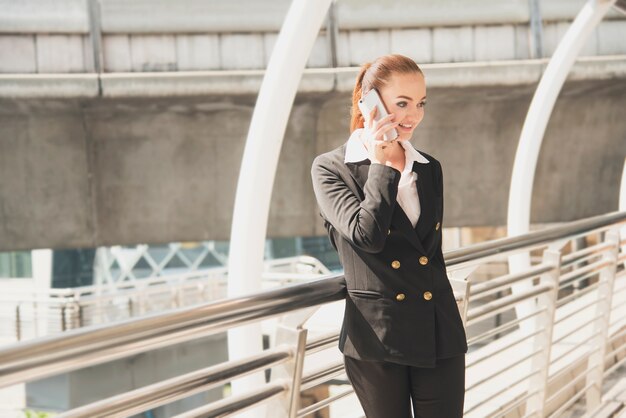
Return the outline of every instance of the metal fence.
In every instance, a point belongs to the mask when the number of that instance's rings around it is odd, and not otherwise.
[[[468,326],[480,330],[469,337],[470,351],[467,356],[465,417],[558,417],[583,397],[588,411],[599,405],[603,379],[623,364],[626,358],[626,240],[619,239],[619,228],[626,224],[626,213],[610,213],[515,237],[496,240],[449,252],[445,255],[450,277],[457,285],[469,277],[467,290],[460,305]],[[19,344],[0,350],[0,387],[7,386],[85,367],[188,341],[268,318],[280,317],[280,326],[273,344],[269,349],[246,358],[229,361],[147,386],[65,412],[61,417],[124,417],[163,405],[256,372],[272,369],[270,381],[253,391],[235,395],[182,414],[177,417],[216,417],[231,416],[248,408],[271,403],[271,417],[304,417],[327,407],[337,400],[351,395],[350,388],[304,407],[300,403],[302,392],[341,377],[344,373],[341,360],[305,369],[304,362],[317,352],[337,347],[337,331],[307,339],[307,321],[320,306],[344,299],[346,281],[339,275],[283,287],[248,296],[220,301],[112,324],[89,327]],[[541,255],[538,262],[523,271],[508,273],[485,282],[472,284],[472,271],[494,258],[529,251]],[[585,248],[572,250],[574,241],[580,242],[582,237],[589,243]],[[495,314],[511,319],[494,326],[492,321]],[[527,308],[522,316],[516,308],[523,305]]]
[[[14,340],[21,341],[87,326],[110,323],[144,315],[208,302],[226,297],[227,267],[217,267],[197,270],[181,274],[163,274],[159,276],[129,281],[110,282],[105,286],[99,285],[62,289],[50,289],[45,292],[17,291],[7,291],[0,295],[0,337],[4,340]],[[328,269],[314,257],[300,256],[270,260],[265,262],[263,277],[263,288],[270,288],[298,281],[307,280],[329,273]]]

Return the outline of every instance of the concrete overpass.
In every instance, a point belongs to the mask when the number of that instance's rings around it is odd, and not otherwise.
[[[241,153],[264,68],[289,2],[242,2],[222,4],[188,0],[184,2],[65,1],[58,3],[0,1],[0,160],[0,249],[67,248],[228,238]],[[445,165],[446,226],[504,225],[508,187],[517,140],[533,92],[552,51],[583,2],[544,1],[540,11],[526,1],[496,2],[460,10],[450,0],[437,3],[338,1],[319,36],[293,108],[275,184],[268,236],[322,235],[309,181],[309,165],[315,155],[342,143],[347,137],[349,94],[358,63],[393,51],[410,55],[423,65],[429,88],[428,114],[415,139],[415,145],[437,156]],[[617,210],[619,180],[625,155],[626,122],[622,116],[626,98],[626,21],[615,11],[597,29],[566,84],[549,125],[538,168],[533,206],[533,222],[563,221]]]

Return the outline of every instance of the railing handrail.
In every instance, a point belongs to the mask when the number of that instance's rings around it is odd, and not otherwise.
[[[309,282],[239,297],[128,320],[117,323],[87,327],[12,345],[0,350],[0,387],[36,379],[93,365],[199,338],[237,326],[275,316],[286,312],[340,300],[345,297],[345,279],[339,274]],[[603,228],[626,223],[626,212],[614,212],[522,235],[477,244],[457,250],[446,252],[446,264],[454,265],[542,245],[552,241],[587,233]]]
[[[292,348],[287,346],[279,346],[264,351],[249,358],[234,360],[214,365],[142,387],[73,409],[63,414],[63,418],[90,417],[94,418],[99,417],[115,416],[122,413],[128,414],[137,413],[205,391],[232,380],[256,372],[261,371],[286,362],[295,355]]]
[[[457,265],[492,256],[501,255],[515,251],[542,246],[550,242],[588,233],[601,228],[610,227],[626,222],[626,212],[615,211],[605,214],[570,222],[541,230],[531,232],[518,236],[501,238],[449,251],[444,254],[447,267]]]
[[[305,283],[293,285],[248,296],[243,296],[141,317],[110,324],[91,326],[11,345],[0,350],[0,387],[36,379],[93,365],[188,341],[226,330],[233,327],[271,317],[294,310],[315,306],[345,298],[345,282],[342,274]],[[80,366],[69,366],[80,362]]]
[[[116,416],[123,413],[127,416],[135,413],[139,413],[213,388],[219,385],[274,366],[285,363],[296,356],[295,348],[288,345],[283,344],[242,359],[232,360],[207,367],[180,375],[91,403],[71,410],[62,414],[62,418],[76,418],[87,417],[94,418]],[[329,348],[338,342],[338,332],[315,337],[305,345],[305,353],[310,354]]]

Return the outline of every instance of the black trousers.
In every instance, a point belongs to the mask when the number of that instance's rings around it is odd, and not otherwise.
[[[411,409],[415,418],[461,418],[463,414],[465,383],[465,354],[438,360],[435,368],[421,368],[386,362],[364,361],[344,356],[345,370],[365,413],[367,418],[411,418]]]

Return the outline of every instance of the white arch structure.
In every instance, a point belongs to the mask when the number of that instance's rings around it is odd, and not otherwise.
[[[293,0],[288,11],[269,61],[256,103],[244,150],[235,199],[228,268],[228,297],[252,293],[260,290],[260,280],[263,267],[264,249],[271,195],[279,156],[288,119],[304,68],[332,0]],[[262,350],[262,344],[260,323],[228,331],[229,358],[234,359]],[[263,383],[263,376],[256,375],[232,383],[233,394],[256,388]],[[252,411],[247,416],[257,416],[263,411]]]
[[[332,0],[293,0],[278,37],[258,96],[245,146],[236,193],[230,248],[228,291],[230,297],[259,291],[263,266],[264,248],[271,194],[281,147],[289,115],[306,62]],[[538,155],[548,121],[559,93],[576,57],[592,31],[617,0],[588,0],[563,38],[544,72],[530,106],[520,138],[513,169],[508,208],[508,232],[510,236],[523,234],[529,230],[532,189]],[[259,324],[229,331],[229,358],[236,358],[261,350],[261,332]],[[261,382],[262,376],[243,379],[233,383],[233,394],[253,387]],[[530,264],[529,255],[523,254],[509,260],[511,271],[517,271]],[[625,0],[619,0],[620,8]]]
[[[514,162],[508,204],[508,236],[517,236],[528,232],[530,224],[530,213],[533,183],[539,153],[547,125],[558,96],[576,58],[592,32],[617,0],[588,0],[581,10],[557,47],[544,72],[532,100],[522,129]],[[520,271],[530,266],[530,253],[521,253],[509,257],[509,269],[511,273]],[[529,314],[534,306],[532,301],[517,305],[516,310],[518,317]],[[512,292],[519,292],[529,288],[527,283],[513,285]]]

